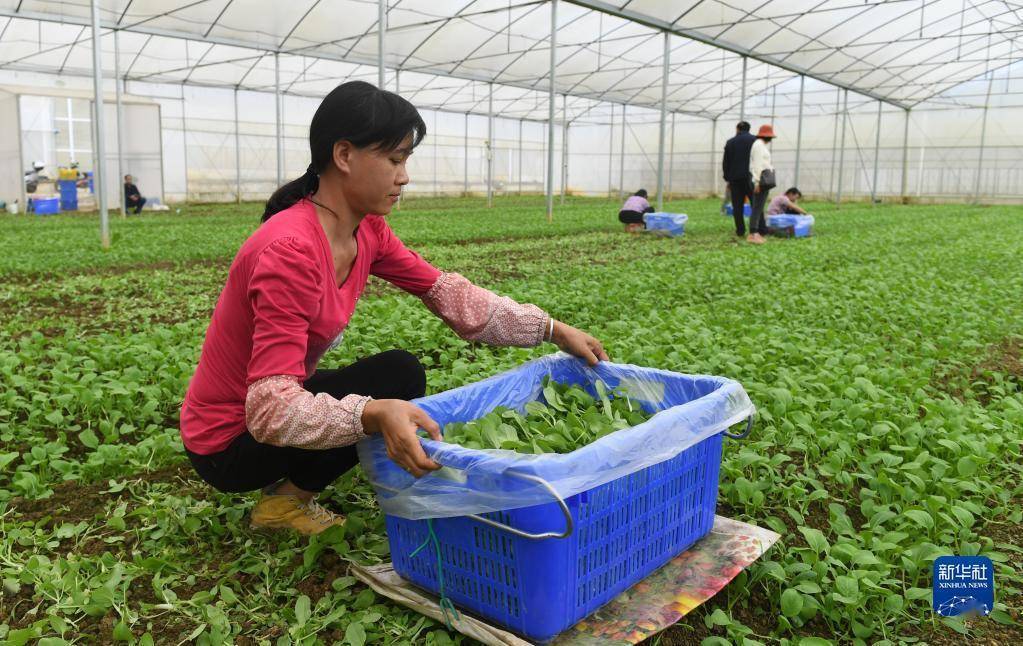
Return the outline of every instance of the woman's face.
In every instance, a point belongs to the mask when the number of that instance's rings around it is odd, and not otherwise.
[[[355,147],[349,148],[347,180],[345,184],[345,192],[349,205],[358,212],[369,214],[386,215],[390,213],[394,204],[398,201],[403,186],[410,182],[406,167],[407,161],[412,152],[412,136],[408,135],[395,150],[381,150],[370,147],[360,149]]]

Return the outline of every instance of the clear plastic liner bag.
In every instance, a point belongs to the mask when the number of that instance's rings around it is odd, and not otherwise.
[[[768,225],[780,228],[792,226],[792,227],[810,225],[812,226],[815,222],[814,215],[784,214],[780,215],[771,215],[767,216]]]
[[[553,493],[535,479],[543,479],[562,500],[668,459],[707,438],[751,417],[756,410],[740,383],[721,377],[683,374],[632,365],[603,362],[591,368],[578,358],[559,353],[539,358],[488,379],[413,401],[441,425],[478,419],[500,405],[523,412],[526,402],[543,401],[543,378],[584,387],[592,396],[597,396],[595,384],[599,379],[610,389],[622,391],[654,416],[641,424],[609,434],[568,454],[525,454],[499,449],[473,449],[423,438],[425,453],[444,467],[417,480],[388,458],[382,436],[369,437],[358,444],[359,459],[376,492],[383,513],[413,520],[462,516],[551,503]]]
[[[684,227],[688,220],[688,216],[685,214],[658,212],[644,214],[644,221],[647,231],[664,231],[671,236],[679,236],[684,234]]]

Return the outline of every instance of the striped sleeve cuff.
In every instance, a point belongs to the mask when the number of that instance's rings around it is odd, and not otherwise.
[[[266,444],[314,449],[327,449],[354,444],[367,436],[362,426],[362,412],[370,397],[350,394],[338,400],[325,393],[314,394],[304,389],[296,376],[277,375],[260,379],[249,386],[245,402],[246,422],[249,431],[257,441]]]
[[[458,273],[444,273],[422,298],[425,305],[464,339],[499,346],[535,347],[546,339],[550,318],[546,312],[533,304],[521,304],[508,297],[501,296],[475,285]]]

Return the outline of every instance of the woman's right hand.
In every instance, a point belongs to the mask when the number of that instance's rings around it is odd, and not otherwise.
[[[388,457],[416,478],[420,477],[431,471],[437,470],[441,466],[426,456],[417,433],[418,428],[426,429],[432,439],[440,441],[442,437],[439,425],[423,410],[407,401],[395,399],[374,399],[367,402],[363,409],[362,418],[363,428],[367,434],[382,434],[386,445]]]

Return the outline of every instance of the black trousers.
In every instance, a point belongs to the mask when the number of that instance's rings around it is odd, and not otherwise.
[[[137,202],[128,201],[127,206],[128,209],[134,208],[133,214],[140,214],[147,199],[139,195]]]
[[[758,233],[762,235],[768,235],[768,229],[764,212],[765,206],[769,193],[769,189],[754,193],[751,203],[751,215],[749,224],[751,233]]]
[[[731,195],[731,199],[733,210],[733,215],[736,231],[736,235],[743,236],[746,234],[746,227],[743,213],[745,200],[748,198],[752,206],[754,196],[753,189],[753,184],[751,180],[747,179],[745,180],[728,182],[729,188]],[[753,231],[751,220],[751,232]]]
[[[656,212],[653,207],[647,207],[642,213],[637,211],[627,210],[621,210],[618,215],[619,221],[624,224],[644,224],[644,214]]]
[[[203,480],[222,492],[241,492],[257,490],[286,478],[303,490],[319,492],[359,462],[354,445],[323,450],[276,446],[260,443],[247,431],[235,439],[226,449],[212,455],[199,455],[185,449],[193,466]],[[317,370],[303,385],[312,393],[326,393],[338,399],[350,394],[366,395],[378,399],[413,399],[425,395],[425,370],[414,355],[401,350],[392,350],[362,359],[342,369]]]

